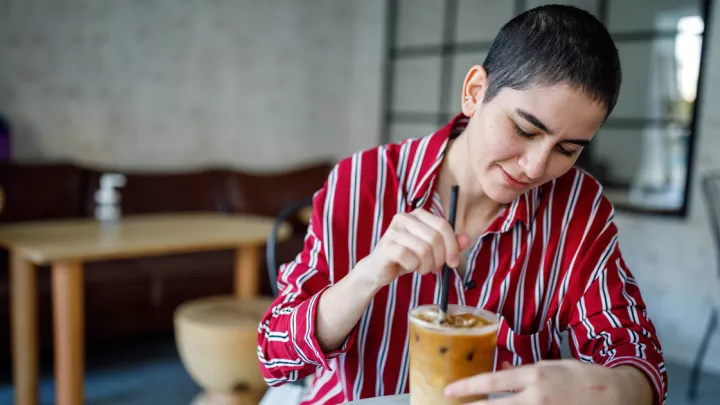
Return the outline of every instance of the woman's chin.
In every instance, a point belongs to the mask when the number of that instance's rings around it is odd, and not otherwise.
[[[527,190],[510,189],[501,185],[493,185],[493,186],[486,188],[486,195],[494,201],[499,204],[506,205],[511,203],[515,200]]]

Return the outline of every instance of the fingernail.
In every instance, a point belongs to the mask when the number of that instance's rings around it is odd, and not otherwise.
[[[458,256],[452,256],[449,263],[450,267],[457,267],[459,264],[459,260]]]

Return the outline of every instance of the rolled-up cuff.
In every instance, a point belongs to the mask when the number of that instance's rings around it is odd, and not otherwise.
[[[664,403],[664,392],[661,373],[659,367],[647,360],[636,357],[628,356],[621,356],[613,359],[604,364],[605,367],[611,368],[625,365],[634,366],[645,374],[651,382],[655,392],[656,404],[661,405]]]
[[[354,328],[345,340],[341,347],[325,354],[316,338],[316,332],[315,328],[317,316],[317,310],[320,298],[329,286],[316,293],[310,298],[299,305],[295,310],[291,318],[290,325],[291,331],[290,335],[293,340],[293,344],[300,358],[304,361],[324,368],[329,370],[328,360],[347,352],[352,346],[355,340],[356,328]]]

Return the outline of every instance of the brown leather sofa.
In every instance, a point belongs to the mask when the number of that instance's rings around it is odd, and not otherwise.
[[[0,227],[12,222],[85,217],[93,217],[94,195],[101,174],[105,172],[120,172],[126,175],[126,185],[120,190],[124,215],[147,213],[210,211],[229,213],[248,213],[276,216],[286,207],[294,202],[311,195],[322,186],[333,164],[328,161],[279,172],[255,173],[218,169],[172,173],[152,173],[117,171],[110,168],[90,168],[67,163],[55,164],[0,164],[0,187],[4,190],[5,204],[0,213]],[[131,338],[151,334],[172,332],[172,313],[179,304],[188,300],[208,295],[232,293],[233,250],[86,263],[85,267],[86,319],[86,340],[89,347],[96,343]],[[0,364],[9,366],[10,340],[8,251],[0,249]],[[41,267],[38,274],[41,348],[46,355],[51,347],[51,321],[49,269]],[[291,220],[294,230],[292,239],[277,246],[279,262],[291,259],[301,250],[305,227],[298,218]],[[271,294],[267,278],[263,277],[261,292]]]

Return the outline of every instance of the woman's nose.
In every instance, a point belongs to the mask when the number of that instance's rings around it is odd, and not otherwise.
[[[534,148],[529,150],[521,156],[518,163],[520,167],[528,178],[532,180],[536,180],[543,177],[548,161],[549,155],[549,151],[543,150],[539,148]]]

